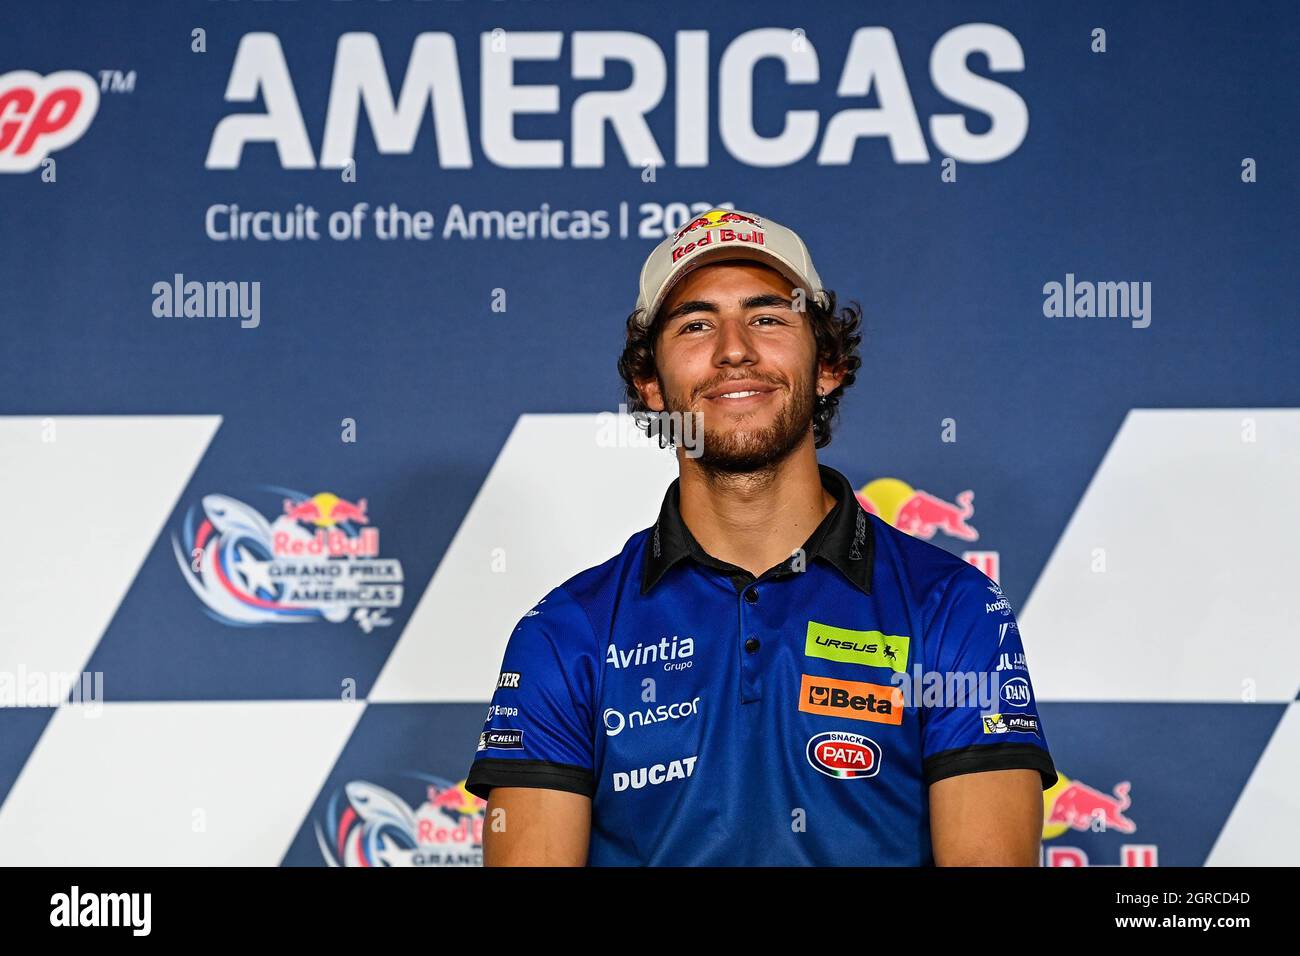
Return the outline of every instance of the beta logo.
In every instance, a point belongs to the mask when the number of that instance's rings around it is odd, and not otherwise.
[[[29,71],[14,71],[0,75],[0,172],[23,173],[35,170],[49,154],[74,142],[82,136],[92,121],[99,105],[99,87],[89,74],[73,71],[59,71],[44,77]]]
[[[804,674],[801,682],[799,710],[809,713],[896,725],[901,724],[905,704],[901,687],[858,682]]]
[[[857,779],[875,776],[880,770],[882,752],[878,744],[865,736],[844,732],[833,731],[816,734],[807,743],[806,754],[809,764],[820,773],[839,779]]]

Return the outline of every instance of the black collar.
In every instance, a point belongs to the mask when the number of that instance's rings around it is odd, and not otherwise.
[[[871,525],[848,479],[839,472],[824,465],[818,465],[822,484],[837,500],[837,504],[813,532],[803,547],[805,562],[821,558],[832,564],[863,592],[869,595],[874,555],[874,540]],[[658,520],[646,539],[642,569],[641,594],[646,594],[653,589],[666,572],[680,561],[687,558],[728,575],[738,590],[757,579],[747,570],[715,558],[702,549],[682,520],[679,501],[679,482],[678,478],[668,487]],[[800,572],[795,555],[763,574],[761,578],[774,578]]]

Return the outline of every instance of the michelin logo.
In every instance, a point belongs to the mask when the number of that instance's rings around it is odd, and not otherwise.
[[[500,729],[481,732],[477,752],[489,749],[516,750],[523,749],[523,731],[514,729]]]
[[[1028,733],[1039,736],[1039,723],[1037,715],[1031,714],[993,714],[982,716],[984,734]]]

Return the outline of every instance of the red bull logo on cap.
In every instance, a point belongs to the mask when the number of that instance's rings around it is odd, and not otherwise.
[[[761,230],[755,229],[745,232],[726,227],[721,227],[715,231],[707,232],[697,240],[688,243],[684,246],[675,247],[672,251],[672,259],[674,263],[703,249],[711,247],[716,243],[743,243],[759,246],[765,245],[765,235]]]
[[[762,219],[723,209],[713,209],[694,218],[681,228],[674,236],[674,243],[680,243],[685,235],[699,228],[709,229],[734,224],[747,225],[762,229]]]

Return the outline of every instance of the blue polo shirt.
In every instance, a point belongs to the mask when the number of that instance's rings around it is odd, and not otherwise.
[[[820,478],[838,502],[799,551],[759,576],[706,554],[680,519],[678,481],[669,487],[656,525],[634,535],[616,557],[569,579],[524,615],[508,641],[502,668],[466,786],[482,798],[495,786],[547,788],[584,794],[593,798],[589,865],[931,865],[928,786],[939,779],[970,772],[1018,768],[1038,769],[1046,790],[1056,779],[1013,611],[997,585],[975,568],[939,547],[911,537],[864,511],[846,477],[823,465]]]

